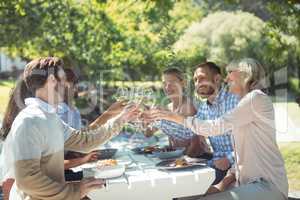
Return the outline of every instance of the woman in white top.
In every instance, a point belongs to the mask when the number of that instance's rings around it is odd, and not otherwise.
[[[270,99],[265,93],[261,91],[264,85],[263,83],[265,76],[263,67],[255,59],[246,58],[230,64],[227,68],[228,73],[227,80],[231,92],[240,96],[241,100],[236,108],[230,112],[215,120],[201,120],[194,117],[185,117],[178,114],[156,109],[148,113],[146,120],[152,121],[162,119],[173,121],[192,129],[197,134],[206,136],[222,134],[228,130],[232,130],[235,145],[236,163],[236,167],[217,185],[209,189],[209,193],[215,193],[199,199],[207,199],[254,200],[282,200],[288,198],[288,182],[284,163],[276,142],[273,105]],[[233,188],[232,187],[234,181],[237,187]]]

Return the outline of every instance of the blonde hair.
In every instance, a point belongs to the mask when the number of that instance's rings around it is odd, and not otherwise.
[[[262,89],[266,88],[265,70],[263,66],[256,60],[251,58],[242,58],[244,59],[237,60],[230,63],[226,68],[227,71],[238,71],[242,73],[242,78],[245,84],[245,86],[249,87],[250,91],[256,89]]]

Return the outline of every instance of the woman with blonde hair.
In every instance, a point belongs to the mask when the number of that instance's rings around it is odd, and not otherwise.
[[[207,136],[221,134],[232,129],[234,147],[236,156],[236,160],[235,169],[230,170],[227,176],[217,185],[213,186],[209,189],[208,193],[217,193],[200,198],[207,200],[213,199],[240,200],[250,200],[254,199],[259,200],[283,200],[288,198],[288,182],[284,162],[279,150],[276,140],[276,134],[274,119],[274,110],[272,102],[268,96],[262,90],[265,85],[265,71],[262,65],[256,60],[250,58],[246,58],[229,64],[227,68],[228,74],[226,79],[229,85],[229,90],[233,93],[238,95],[242,98],[236,108],[217,119],[213,120],[201,120],[194,117],[185,117],[179,114],[157,109],[147,113],[148,120],[151,121],[163,119],[173,121],[193,130],[196,134]],[[237,187],[232,187],[234,182]]]

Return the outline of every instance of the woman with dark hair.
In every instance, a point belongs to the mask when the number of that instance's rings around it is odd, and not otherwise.
[[[76,85],[78,81],[78,77],[77,76],[72,69],[68,68],[64,69],[66,75],[65,90],[64,101],[59,104],[57,108],[57,113],[63,121],[73,128],[78,130],[82,128],[81,118],[79,110],[75,107],[74,102],[74,97],[76,94]]]
[[[78,130],[82,129],[81,116],[79,111],[74,104],[74,97],[76,94],[76,85],[78,81],[78,77],[77,76],[72,69],[68,68],[64,69],[66,75],[65,90],[64,101],[58,104],[57,109],[56,107],[56,112],[63,121],[71,127]],[[66,181],[75,181],[80,180],[84,177],[82,172],[73,172],[70,168],[76,167],[85,163],[97,160],[97,152],[91,152],[85,155],[78,153],[69,151],[65,151],[65,158],[64,162],[65,172],[65,177]]]

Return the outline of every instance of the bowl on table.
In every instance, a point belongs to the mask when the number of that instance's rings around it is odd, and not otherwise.
[[[97,152],[97,158],[100,160],[106,159],[110,159],[114,157],[114,156],[117,152],[118,150],[113,148],[109,148],[107,149],[96,150],[93,152]]]
[[[165,147],[160,149],[159,149],[153,152],[152,154],[157,157],[161,159],[166,159],[177,158],[183,156],[185,150],[186,149],[182,147],[176,148]]]

